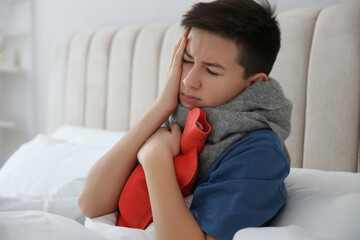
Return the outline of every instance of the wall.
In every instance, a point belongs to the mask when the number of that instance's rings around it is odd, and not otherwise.
[[[79,0],[75,1],[67,0],[60,1],[52,0],[35,0],[35,17],[36,27],[35,31],[36,37],[36,53],[37,63],[36,74],[38,83],[36,84],[37,88],[36,100],[37,104],[36,114],[37,118],[37,128],[39,132],[46,132],[46,104],[50,62],[52,47],[57,36],[73,31],[93,29],[105,27],[119,27],[127,25],[133,25],[151,23],[171,23],[180,21],[182,15],[196,0],[181,0],[176,1],[158,0],[137,0],[129,1],[105,0],[101,1],[97,0]]]
[[[127,25],[135,25],[151,23],[170,23],[179,22],[183,13],[199,0],[134,0],[130,1],[118,0],[64,0],[60,1],[56,0],[29,0],[33,5],[34,64],[33,71],[34,78],[30,87],[32,90],[31,94],[33,97],[31,106],[25,105],[12,105],[10,106],[20,108],[20,111],[31,111],[31,116],[27,116],[28,120],[28,131],[22,133],[22,136],[15,136],[16,139],[9,146],[7,145],[8,152],[3,158],[8,156],[10,152],[15,150],[21,143],[30,139],[37,133],[46,133],[48,81],[49,81],[52,56],[52,50],[54,42],[59,35],[73,31],[94,29],[106,27],[119,27]],[[296,8],[315,6],[325,6],[343,2],[345,0],[304,0],[300,1],[296,0],[271,0],[271,2],[276,3],[278,12]],[[203,0],[203,2],[209,2],[209,0]]]
[[[4,31],[8,33],[4,41],[4,52],[1,66],[15,66],[20,67],[22,71],[15,73],[11,73],[4,71],[0,71],[0,121],[9,121],[15,123],[15,128],[0,128],[0,166],[16,148],[35,134],[35,113],[34,109],[35,103],[34,99],[35,85],[33,81],[34,68],[33,53],[33,40],[32,29],[33,25],[32,12],[32,0],[3,0],[1,6],[3,11],[6,11],[8,18],[1,20],[7,23],[4,27]],[[9,2],[9,8],[6,8],[6,2]]]
[[[57,36],[68,32],[86,29],[94,29],[104,27],[142,24],[158,22],[165,23],[171,23],[180,21],[182,14],[188,10],[198,0],[179,0],[175,1],[161,0],[134,0],[130,1],[116,0],[76,0],[78,1],[64,0],[60,1],[54,0],[35,0],[35,8],[36,68],[35,73],[37,81],[36,86],[36,128],[38,132],[46,132],[46,126],[47,92],[52,49],[53,44]],[[340,0],[278,0],[278,12],[295,8],[313,6],[324,6],[334,4],[341,2]],[[210,2],[208,0],[203,2]]]

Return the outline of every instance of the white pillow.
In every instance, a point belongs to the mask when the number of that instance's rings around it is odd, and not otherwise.
[[[360,220],[360,174],[356,173],[340,172],[330,172],[317,170],[299,169],[291,169],[289,177],[285,180],[288,192],[288,199],[286,204],[274,219],[270,225],[279,227],[293,225],[297,225],[305,229],[308,234],[313,237],[336,239],[357,239],[360,235],[360,230],[359,226]]]
[[[63,125],[57,129],[51,136],[51,137],[62,140],[72,143],[79,144],[84,144],[94,146],[106,147],[110,147],[114,145],[124,136],[126,132],[122,131],[113,131],[95,128],[91,128],[71,125]]]
[[[343,193],[360,192],[360,173],[355,173],[339,171],[328,171],[312,169],[300,168],[291,168],[290,174],[285,180],[287,187],[291,187],[293,184],[297,187],[318,191],[323,191],[337,193]]]
[[[9,158],[0,171],[0,195],[11,196],[17,196],[21,195],[32,196],[37,196],[47,194],[58,186],[71,181],[77,178],[84,178],[87,174],[93,164],[107,152],[112,147],[82,145],[71,143],[42,135],[37,135],[34,139],[24,144]]]

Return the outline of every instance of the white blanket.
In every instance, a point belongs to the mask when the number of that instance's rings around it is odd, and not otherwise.
[[[39,211],[27,210],[23,211],[0,212],[0,239],[13,240],[21,240],[25,239],[30,240],[37,240],[41,239],[52,240],[77,240],[81,239],[92,240],[111,240],[115,239],[128,240],[155,240],[155,234],[151,231],[118,227],[111,225],[112,222],[116,220],[116,213],[112,213],[86,222],[85,227],[78,222],[68,218],[50,213]],[[315,238],[309,237],[301,227],[295,226],[288,226],[284,227],[249,228],[238,231],[233,240],[293,240],[305,240],[326,239],[324,238]]]
[[[99,235],[86,228],[78,222],[69,218],[46,212],[30,210],[24,211],[0,212],[0,239],[9,240],[37,240],[41,239],[52,240],[78,240],[82,239],[91,240],[103,240],[103,238]]]
[[[97,218],[91,219],[86,218],[83,226],[83,217],[77,205],[77,198],[68,198],[52,200],[51,197],[43,198],[37,197],[32,198],[18,197],[0,197],[0,231],[1,235],[0,239],[11,239],[15,240],[30,239],[69,239],[110,240],[114,239],[135,240],[155,240],[154,228],[152,224],[145,230],[117,227],[115,224],[117,217],[117,211]],[[310,236],[308,231],[299,226],[293,225],[278,227],[246,228],[238,231],[233,238],[235,240],[257,240],[261,239],[268,240],[305,240],[328,239],[338,239],[336,238],[316,237]],[[189,196],[186,200],[188,206],[191,204],[192,196]],[[300,218],[304,216],[299,213]],[[278,221],[283,221],[280,217]],[[356,239],[351,237],[347,239]]]
[[[77,204],[77,197],[73,197],[68,195],[62,195],[52,193],[46,196],[28,197],[23,196],[11,197],[0,196],[0,239],[14,240],[31,239],[47,239],[56,240],[69,239],[106,240],[120,239],[127,240],[156,240],[153,223],[145,230],[126,228],[115,226],[117,215],[117,211],[97,218],[91,219],[86,218],[83,226],[84,218]],[[269,240],[280,240],[284,239],[309,240],[318,238],[312,238],[307,235],[305,230],[298,226],[250,228],[241,230],[235,235],[234,240],[264,239]],[[184,200],[190,206],[192,199],[192,194]],[[66,184],[55,191],[57,193],[62,189],[68,188],[69,184]],[[83,179],[71,183],[77,185],[82,185]]]
[[[106,239],[149,240],[155,240],[153,224],[146,230],[123,228],[114,226],[116,219],[116,212],[94,219],[85,219],[78,206],[77,200],[84,183],[84,178],[93,163],[107,151],[125,133],[119,132],[109,132],[93,129],[65,126],[54,133],[52,137],[39,135],[31,141],[25,144],[12,155],[0,171],[0,240],[46,239],[55,240],[71,239],[102,240]],[[271,223],[269,227],[255,228],[246,228],[238,231],[234,236],[233,240],[276,240],[302,240],[335,239],[358,240],[360,235],[360,174],[344,172],[330,172],[306,169],[300,169],[292,168],[289,176],[285,181],[288,191],[288,202]],[[185,199],[189,207],[191,201],[191,197]]]

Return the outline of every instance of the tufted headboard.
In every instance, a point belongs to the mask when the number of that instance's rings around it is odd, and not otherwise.
[[[349,5],[334,5],[323,9],[317,8],[300,9],[283,12],[278,15],[282,36],[282,46],[273,69],[270,75],[281,83],[288,98],[293,101],[292,132],[286,142],[291,156],[291,166],[316,169],[359,172],[360,128],[360,23],[359,10]],[[62,124],[68,124],[122,131],[129,129],[142,115],[155,99],[161,89],[172,50],[183,29],[177,24],[154,24],[78,32],[59,37],[54,49],[50,87],[48,116],[48,128],[49,134]]]

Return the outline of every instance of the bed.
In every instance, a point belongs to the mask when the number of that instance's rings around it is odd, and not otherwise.
[[[60,36],[54,47],[49,96],[48,132],[37,136],[23,145],[12,154],[0,171],[0,239],[155,239],[153,225],[144,230],[115,227],[116,212],[90,220],[83,216],[76,202],[91,165],[111,148],[141,116],[152,103],[163,86],[164,76],[173,46],[183,31],[178,23],[170,24],[153,24],[82,31]],[[350,239],[359,239],[360,233],[360,140],[360,18],[358,5],[333,5],[325,8],[310,8],[293,10],[280,13],[278,17],[282,33],[282,46],[271,75],[281,83],[288,98],[293,101],[292,132],[286,143],[291,156],[291,172],[285,181],[288,191],[288,201],[268,226],[259,228],[245,228],[235,233],[234,240],[251,239]],[[185,199],[187,204],[191,204],[191,195]]]

